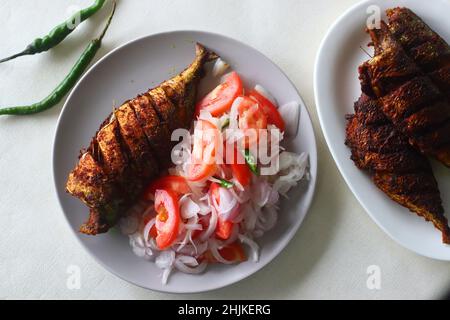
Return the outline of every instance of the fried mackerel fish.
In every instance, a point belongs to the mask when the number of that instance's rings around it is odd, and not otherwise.
[[[408,137],[410,143],[424,154],[434,157],[445,165],[450,167],[450,106],[449,101],[443,93],[414,61],[410,59],[399,43],[390,32],[386,24],[382,21],[380,29],[369,30],[375,50],[375,56],[363,64],[359,68],[362,91],[372,97],[380,98],[383,112],[393,123],[397,129]]]
[[[388,18],[388,26],[390,31],[402,46],[406,53],[431,79],[438,88],[450,99],[450,45],[434,31],[419,17],[410,9],[397,7],[386,11]]]
[[[117,109],[103,122],[88,148],[82,151],[77,165],[69,175],[66,187],[67,192],[83,201],[90,209],[89,220],[80,227],[80,232],[91,235],[107,232],[136,200],[141,194],[146,185],[171,163],[171,132],[178,128],[189,128],[194,114],[197,85],[203,74],[203,68],[204,64],[219,57],[202,46],[202,45],[196,44],[196,58],[188,68],[173,78],[162,83],[157,87],[126,102]]]
[[[367,170],[376,186],[393,200],[416,214],[433,223],[435,227],[442,232],[442,241],[450,244],[450,229],[443,209],[438,186],[427,158],[411,147],[406,137],[400,133],[381,111],[381,106],[377,99],[372,99],[363,93],[354,106],[355,114],[347,115],[346,144],[351,150],[351,158],[359,169]]]

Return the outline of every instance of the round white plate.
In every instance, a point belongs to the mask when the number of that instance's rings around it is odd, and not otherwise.
[[[105,56],[88,71],[73,90],[66,102],[59,119],[55,136],[53,155],[53,169],[56,191],[63,211],[71,229],[89,253],[104,267],[121,278],[142,287],[161,291],[178,293],[199,292],[215,289],[234,283],[252,274],[270,262],[287,244],[294,235],[306,214],[312,200],[316,181],[317,163],[316,146],[313,129],[307,110],[297,90],[281,70],[267,58],[251,47],[232,39],[211,33],[191,31],[177,31],[149,36],[128,43],[114,50]],[[87,145],[99,126],[110,112],[114,101],[118,104],[143,92],[184,69],[194,58],[194,41],[200,42],[220,55],[237,71],[241,74],[246,85],[262,84],[274,95],[280,104],[295,100],[301,102],[301,113],[299,133],[291,143],[290,149],[296,152],[308,152],[310,159],[311,180],[303,187],[293,189],[289,200],[283,199],[278,223],[275,228],[266,234],[259,242],[261,249],[260,261],[256,263],[250,261],[233,266],[209,266],[205,273],[200,275],[188,275],[178,272],[172,274],[167,285],[161,285],[161,270],[151,263],[134,255],[128,243],[128,239],[115,230],[95,237],[83,235],[78,232],[79,225],[87,218],[88,210],[80,201],[66,194],[65,185],[68,174],[77,162],[77,157],[81,148]],[[204,79],[201,84],[203,92],[210,83]]]
[[[368,48],[369,36],[364,32],[368,15],[366,11],[370,5],[378,5],[385,19],[384,10],[390,7],[402,6],[409,7],[446,40],[450,42],[450,20],[448,16],[450,9],[450,1],[446,0],[425,1],[417,0],[394,1],[372,0],[359,3],[348,10],[332,25],[322,42],[316,60],[314,76],[315,99],[322,129],[329,148],[340,171],[350,188],[360,203],[376,223],[390,236],[401,245],[419,254],[429,257],[444,260],[450,260],[450,246],[441,243],[441,234],[432,225],[391,200],[374,185],[367,174],[357,169],[350,157],[350,150],[344,145],[345,137],[345,115],[353,112],[353,102],[357,100],[361,92],[358,77],[357,67],[369,58],[360,47],[364,48],[372,54],[372,49]],[[433,168],[438,182],[447,216],[450,216],[450,170],[439,164],[433,162]]]

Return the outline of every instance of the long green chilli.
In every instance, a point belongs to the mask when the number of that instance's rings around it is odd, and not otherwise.
[[[64,40],[67,36],[75,30],[77,26],[75,23],[78,23],[78,18],[80,23],[84,21],[99,11],[103,6],[106,0],[96,0],[91,6],[83,9],[74,14],[74,15],[64,22],[60,24],[51,30],[48,35],[47,35],[42,38],[38,38],[36,39],[26,47],[26,49],[21,52],[0,60],[0,63],[11,60],[17,57],[27,55],[33,55],[39,53],[44,52],[54,47]]]
[[[50,108],[59,103],[77,82],[95,56],[101,45],[102,40],[110,24],[114,14],[116,6],[116,3],[114,2],[113,8],[106,25],[101,34],[98,38],[91,40],[87,47],[64,80],[59,84],[53,92],[41,101],[37,103],[27,106],[19,106],[0,109],[0,115],[27,115],[41,112]]]

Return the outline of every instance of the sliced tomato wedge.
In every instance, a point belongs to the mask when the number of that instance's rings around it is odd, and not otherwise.
[[[246,261],[247,257],[245,252],[240,242],[237,241],[233,243],[222,248],[218,250],[220,255],[225,259],[232,262],[236,263]],[[209,263],[217,263],[217,261],[211,253],[212,252],[208,251],[204,254],[204,259]]]
[[[162,250],[171,246],[178,236],[179,227],[181,218],[180,217],[178,198],[177,194],[170,190],[157,189],[155,193],[155,210],[157,214],[155,223],[157,232],[156,241],[157,246]]]
[[[258,102],[253,99],[249,97],[242,97],[238,106],[237,105],[239,118],[238,122],[239,128],[244,131],[245,136],[246,135],[244,143],[245,148],[247,148],[251,145],[258,142],[259,129],[267,129],[267,118]]]
[[[258,102],[267,118],[267,122],[274,125],[280,129],[280,131],[285,132],[285,123],[283,119],[276,106],[268,99],[257,91],[253,89],[248,94],[248,96]]]
[[[201,110],[206,110],[210,112],[213,116],[220,116],[229,110],[235,98],[243,94],[243,85],[241,80],[238,74],[233,71],[225,78],[225,81],[218,86],[212,91],[199,101],[196,106],[196,115],[198,116]]]
[[[234,148],[234,155],[232,163],[227,164],[230,166],[232,173],[233,177],[243,186],[247,186],[250,184],[252,176],[252,172],[251,172],[242,155],[238,150],[236,146]]]
[[[217,226],[215,232],[216,236],[221,239],[225,240],[229,239],[233,230],[234,224],[232,221],[228,221],[224,220],[219,217],[218,219]]]
[[[232,232],[233,228],[234,225],[232,221],[227,221],[223,219],[219,215],[215,232],[216,236],[221,239],[225,240],[229,238]],[[211,196],[214,197],[215,200],[217,204],[220,204],[220,195],[219,191],[222,187],[218,184],[214,182],[213,182],[210,187]]]
[[[146,200],[153,200],[154,196],[157,189],[171,190],[172,191],[179,195],[185,194],[191,192],[190,188],[185,178],[180,176],[174,176],[168,175],[170,176],[164,176],[152,181],[146,189],[143,194],[143,198]]]
[[[194,131],[194,143],[191,162],[188,169],[188,180],[193,181],[198,181],[204,179],[213,175],[217,168],[215,158],[218,147],[220,143],[220,133],[215,125],[208,121],[204,120],[198,120],[195,129],[200,133],[196,135]]]

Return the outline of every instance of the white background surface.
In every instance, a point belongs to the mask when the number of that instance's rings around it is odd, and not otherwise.
[[[62,104],[44,113],[23,118],[3,117],[0,122],[0,298],[71,299],[110,299],[241,298],[369,298],[438,298],[450,285],[450,269],[448,263],[428,259],[414,254],[396,244],[373,223],[354,198],[338,172],[325,144],[317,119],[313,94],[313,68],[316,51],[325,32],[334,20],[355,1],[351,0],[330,1],[246,0],[223,1],[199,0],[119,0],[117,13],[100,50],[97,59],[110,50],[136,37],[168,30],[195,29],[221,33],[245,42],[264,53],[284,70],[300,91],[311,114],[315,126],[319,151],[319,173],[316,197],[310,211],[296,236],[284,252],[263,270],[238,284],[219,290],[197,295],[171,295],[148,291],[129,284],[106,272],[83,250],[69,230],[56,200],[51,173],[51,149],[56,122]],[[99,33],[108,10],[104,10],[82,25],[64,42],[52,51],[36,56],[25,57],[0,65],[0,106],[31,103],[40,99],[52,90],[67,73],[86,45],[88,40]],[[0,5],[0,17],[2,24],[0,31],[0,57],[17,52],[33,39],[44,34],[68,16],[69,2],[54,0],[1,0]],[[367,269],[371,265],[378,265],[381,270],[381,290],[369,290],[366,285]],[[81,290],[69,290],[66,285],[68,276],[67,267],[77,265],[81,270]],[[89,5],[92,1],[77,0],[69,3],[82,6]]]

